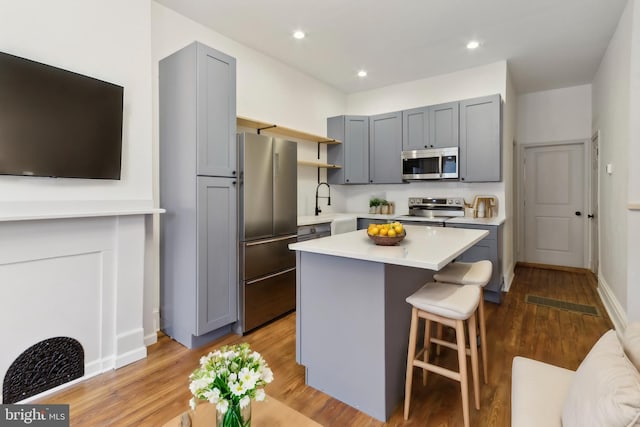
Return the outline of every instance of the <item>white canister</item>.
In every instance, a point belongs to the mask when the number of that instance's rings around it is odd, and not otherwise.
[[[480,200],[479,204],[478,202],[478,206],[477,217],[480,218],[484,218],[485,216],[485,202],[484,200]]]

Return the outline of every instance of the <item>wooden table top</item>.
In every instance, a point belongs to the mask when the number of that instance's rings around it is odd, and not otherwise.
[[[252,422],[252,426],[259,427],[322,427],[321,425],[284,404],[273,397],[267,396],[264,402],[252,401],[251,405]],[[205,402],[198,405],[195,411],[189,410],[165,423],[162,427],[183,427],[182,419],[186,414],[191,422],[191,427],[209,427],[215,424],[216,409],[214,405]]]

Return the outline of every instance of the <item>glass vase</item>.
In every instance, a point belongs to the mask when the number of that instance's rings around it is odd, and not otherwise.
[[[216,427],[251,427],[251,401],[245,408],[241,408],[239,403],[237,404],[230,404],[226,413],[223,413],[216,408]]]

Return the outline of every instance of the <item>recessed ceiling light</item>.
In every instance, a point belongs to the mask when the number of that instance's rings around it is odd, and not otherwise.
[[[367,72],[365,70],[362,70],[358,71],[357,75],[360,77],[365,77],[367,76]]]
[[[299,30],[293,33],[293,37],[297,39],[301,39],[305,38],[305,33],[303,31]]]
[[[468,50],[469,49],[472,50],[478,48],[480,44],[478,41],[474,40],[470,41],[469,41],[466,46]]]

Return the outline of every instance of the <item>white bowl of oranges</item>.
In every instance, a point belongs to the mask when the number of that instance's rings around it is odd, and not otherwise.
[[[402,224],[398,222],[393,222],[391,223],[377,224],[373,223],[368,226],[367,234],[372,241],[377,245],[389,246],[396,245],[405,238],[406,232]]]

